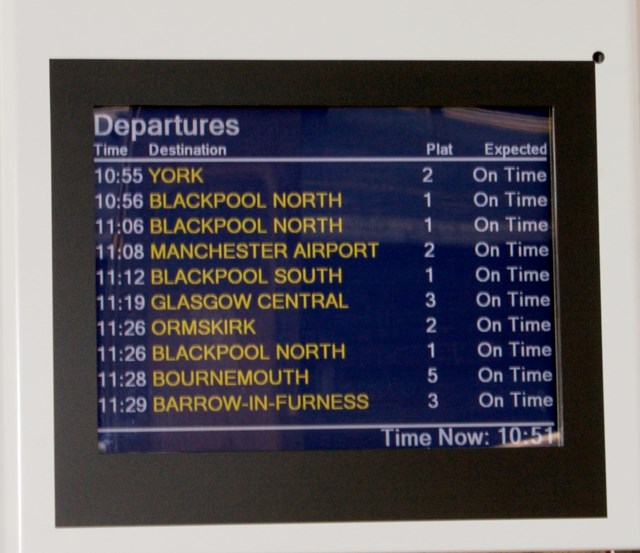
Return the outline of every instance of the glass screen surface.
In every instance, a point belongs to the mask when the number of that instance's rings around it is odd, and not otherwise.
[[[400,108],[167,108],[134,106],[94,108],[94,146],[98,439],[101,452],[442,448],[562,445],[556,337],[552,149],[552,115],[550,109]]]

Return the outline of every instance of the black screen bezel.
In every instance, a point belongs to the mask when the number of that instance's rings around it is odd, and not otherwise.
[[[597,517],[606,516],[606,499],[602,383],[595,106],[595,71],[593,62],[210,61],[51,60],[51,85],[56,526],[326,522]],[[563,447],[477,449],[124,454],[98,454],[96,422],[95,252],[93,207],[93,107],[105,105],[230,106],[373,106],[549,107],[554,111],[554,153],[558,328],[564,439]]]

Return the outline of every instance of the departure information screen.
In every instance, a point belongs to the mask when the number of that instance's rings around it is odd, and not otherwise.
[[[98,446],[101,453],[205,451],[513,447],[562,445],[562,417],[557,339],[554,229],[553,112],[546,108],[252,108],[112,106],[93,109]]]

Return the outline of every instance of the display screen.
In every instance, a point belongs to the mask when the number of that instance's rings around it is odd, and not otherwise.
[[[593,62],[361,61],[51,60],[53,330],[56,518],[57,526],[111,526],[602,517],[607,515],[602,390],[595,73]]]
[[[95,223],[98,447],[102,453],[203,451],[521,447],[563,445],[556,311],[557,293],[554,236],[553,114],[551,108],[315,108],[153,107],[95,107],[93,155]]]

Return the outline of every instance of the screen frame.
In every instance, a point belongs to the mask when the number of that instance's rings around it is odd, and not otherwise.
[[[56,526],[72,526],[312,522],[606,517],[600,305],[594,67],[592,62],[429,62],[159,61],[54,60],[50,62],[52,152],[55,448]],[[323,106],[387,106],[552,107],[555,121],[556,238],[559,289],[558,302],[564,434],[564,447],[555,448],[401,451],[338,451],[140,454],[98,455],[95,374],[85,367],[95,365],[95,275],[92,209],[77,206],[93,206],[92,109],[100,105]]]

